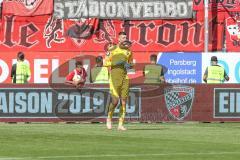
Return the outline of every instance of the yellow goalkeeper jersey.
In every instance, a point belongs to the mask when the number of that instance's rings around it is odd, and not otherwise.
[[[116,46],[116,48],[111,51],[110,51],[107,53],[105,61],[104,66],[108,67],[112,67],[112,68],[116,67],[113,65],[120,61],[124,61],[128,63],[131,63],[131,65],[133,60],[132,57],[132,52],[128,49],[123,49],[118,46]]]
[[[123,65],[114,65],[117,64],[119,62],[123,61],[131,64],[133,63],[133,59],[132,52],[128,49],[123,49],[118,46],[116,46],[116,48],[108,52],[105,59],[104,66],[109,67],[111,68],[110,75],[110,90],[111,94],[117,97],[126,97],[128,96],[129,86],[129,79],[127,75],[127,72]]]

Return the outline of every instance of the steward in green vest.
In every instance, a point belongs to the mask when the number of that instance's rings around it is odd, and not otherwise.
[[[145,78],[144,83],[164,83],[165,81],[163,70],[163,67],[162,66],[157,64],[157,55],[152,55],[151,54],[150,59],[151,64],[145,66],[144,69],[143,74]]]
[[[107,67],[103,67],[103,58],[102,56],[98,56],[97,58],[96,56],[96,67],[92,68],[91,71],[91,79],[92,83],[103,84],[109,83],[109,72]]]
[[[212,56],[211,59],[211,66],[207,67],[206,71],[205,72],[203,77],[203,81],[209,84],[215,84],[224,83],[224,81],[228,81],[229,79],[229,78],[223,67],[222,67],[217,64],[218,62],[218,60],[216,56]]]
[[[19,84],[23,84],[27,83],[30,78],[31,74],[30,68],[28,64],[25,62],[24,61],[24,57],[25,59],[24,53],[20,52],[19,52],[17,56],[17,63],[12,66],[11,76],[13,84],[14,83]]]

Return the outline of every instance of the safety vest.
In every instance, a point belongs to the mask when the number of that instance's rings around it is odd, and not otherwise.
[[[162,66],[158,65],[146,65],[144,70],[145,76],[144,84],[145,83],[161,83],[160,78],[162,71]]]
[[[220,66],[209,66],[208,69],[207,83],[223,83],[224,81],[224,68]]]
[[[16,83],[18,84],[22,84],[27,83],[27,79],[29,78],[31,74],[29,65],[26,63],[22,61],[18,61],[17,63],[16,70]]]
[[[95,67],[91,69],[91,74],[92,82],[94,83],[98,83],[102,84],[105,83],[109,83],[109,77],[108,68],[106,67]]]

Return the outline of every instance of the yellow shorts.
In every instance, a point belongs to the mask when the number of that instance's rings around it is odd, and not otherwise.
[[[125,71],[120,71],[115,69],[111,71],[110,80],[110,94],[115,97],[120,98],[127,98],[129,94],[129,80],[128,76],[127,76]]]

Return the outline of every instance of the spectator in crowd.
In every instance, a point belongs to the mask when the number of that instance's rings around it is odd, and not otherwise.
[[[28,82],[30,79],[31,73],[29,64],[24,61],[25,60],[25,56],[23,52],[18,52],[17,57],[17,63],[13,64],[11,71],[11,78],[13,83],[20,84],[24,84],[28,83]]]
[[[95,67],[91,69],[91,82],[93,83],[104,84],[109,83],[109,75],[108,68],[103,66],[103,57],[101,56],[97,56],[96,59],[96,65]]]
[[[162,65],[157,64],[157,55],[153,54],[150,57],[150,64],[146,65],[143,70],[143,74],[145,78],[144,83],[164,83],[165,81],[163,67]]]
[[[218,60],[216,56],[212,56],[211,59],[211,66],[208,66],[205,71],[203,78],[203,81],[206,83],[224,83],[224,81],[228,81],[229,79],[229,78],[224,68],[218,65]]]
[[[79,87],[85,86],[83,85],[85,84],[87,75],[86,70],[85,70],[81,61],[77,61],[75,64],[75,66],[76,68],[71,72],[67,75],[65,83],[74,85],[78,88]]]

